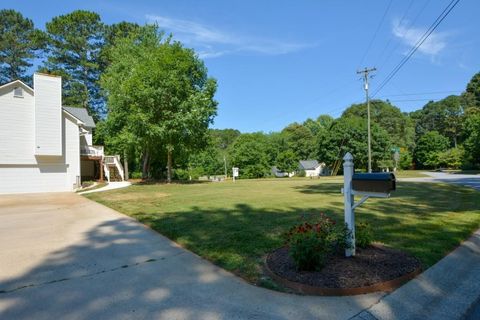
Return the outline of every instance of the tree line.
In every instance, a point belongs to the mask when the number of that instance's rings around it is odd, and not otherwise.
[[[461,169],[480,169],[480,73],[476,73],[472,78],[461,95],[452,95],[438,101],[430,101],[419,110],[409,113],[403,112],[389,101],[377,100],[371,101],[372,164],[375,171],[395,167],[394,152],[399,151],[400,158],[397,165],[399,169],[435,169],[440,168]],[[299,160],[315,159],[326,164],[331,169],[340,162],[345,152],[351,152],[355,159],[355,168],[366,169],[368,160],[367,149],[367,139],[366,104],[352,104],[336,120],[328,115],[321,115],[316,119],[307,119],[302,123],[292,123],[279,132],[270,132],[242,133],[232,129],[209,131],[210,141],[206,151],[199,153],[189,165],[194,174],[223,174],[224,158],[230,171],[231,166],[239,166],[242,177],[255,178],[271,176],[271,166],[276,166],[280,171],[289,172],[297,170]]]
[[[80,10],[56,17],[46,23],[44,30],[37,29],[31,20],[12,10],[0,10],[0,82],[5,83],[19,78],[30,85],[33,64],[38,65],[38,71],[61,75],[63,79],[63,105],[87,108],[98,123],[94,138],[95,143],[105,145],[108,152],[116,153],[127,159],[134,176],[146,178],[187,179],[207,175],[223,174],[234,166],[240,167],[241,178],[258,178],[270,176],[272,165],[285,172],[297,170],[299,160],[315,159],[333,168],[347,151],[354,155],[357,168],[365,168],[367,164],[366,104],[353,104],[337,119],[324,115],[298,123],[292,123],[279,132],[242,133],[234,129],[209,129],[217,112],[217,103],[214,99],[217,84],[195,52],[165,34],[155,25],[140,25],[126,21],[108,25],[103,22],[97,13]],[[409,113],[403,112],[389,101],[375,100],[371,101],[372,129],[372,156],[374,170],[394,167],[393,152],[397,149],[400,153],[399,167],[403,169],[464,168],[480,168],[480,73],[476,73],[462,94],[449,96],[439,101],[427,103],[422,109]]]

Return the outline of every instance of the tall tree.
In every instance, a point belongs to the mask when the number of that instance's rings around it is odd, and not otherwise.
[[[391,141],[398,147],[408,147],[409,149],[413,149],[414,143],[414,129],[413,124],[407,115],[402,113],[399,108],[387,101],[377,100],[371,100],[371,116],[372,122],[378,125],[388,132]],[[354,104],[343,112],[342,117],[354,116],[363,118],[366,122],[367,116],[367,107],[365,103],[360,104]]]
[[[104,43],[99,54],[99,69],[103,72],[108,66],[111,63],[112,59],[110,54],[110,50],[114,47],[117,42],[139,32],[140,28],[141,28],[138,24],[124,21],[110,25],[104,25]]]
[[[417,135],[421,136],[430,131],[436,131],[449,138],[452,146],[457,147],[458,139],[462,132],[462,128],[464,120],[464,99],[459,96],[452,95],[435,102],[432,101],[426,104],[420,111],[416,111],[413,116],[416,120],[416,131]]]
[[[463,98],[464,97],[466,101],[467,107],[472,107],[479,108],[480,110],[480,72],[477,72],[472,78],[467,85],[466,90],[463,94]]]
[[[30,84],[30,78],[27,72],[28,68],[32,66],[32,62],[36,56],[36,51],[42,47],[41,32],[35,29],[32,20],[23,17],[21,13],[13,10],[4,9],[0,11],[0,83],[5,83],[19,79]]]
[[[335,120],[325,135],[318,141],[319,145],[318,152],[318,159],[328,165],[332,165],[335,161],[339,160],[344,156],[346,152],[350,152],[354,156],[356,167],[362,168],[366,168],[367,164],[367,125],[365,119],[354,116],[342,117]],[[391,159],[391,151],[392,143],[387,132],[377,124],[373,123],[371,128],[372,138],[372,162],[374,168],[378,168],[381,162]]]
[[[210,135],[212,138],[213,142],[219,149],[224,150],[228,148],[235,140],[241,134],[239,130],[233,129],[210,129]]]
[[[239,167],[241,178],[260,178],[268,176],[270,172],[269,157],[267,153],[267,137],[262,133],[252,133],[240,135],[230,147],[230,157],[233,166]]]
[[[315,156],[315,140],[314,136],[310,130],[306,127],[302,125],[297,123],[293,123],[288,126],[282,130],[282,134],[284,137],[286,144],[289,149],[295,153],[296,157],[302,160],[310,159]]]
[[[465,122],[465,127],[464,131],[465,139],[464,146],[465,152],[464,154],[467,166],[480,168],[480,113],[476,113],[468,116]]]
[[[63,103],[67,105],[87,108],[97,119],[104,114],[104,103],[99,91],[98,83],[100,76],[100,53],[104,43],[104,26],[98,13],[81,10],[77,10],[67,14],[56,17],[46,24],[47,42],[47,60],[41,70],[63,76]]]
[[[156,161],[155,157],[166,154],[167,162],[167,180],[171,182],[174,157],[203,148],[207,142],[208,127],[213,121],[216,111],[217,102],[213,99],[216,89],[216,80],[208,77],[207,70],[203,63],[192,50],[184,48],[181,44],[164,38],[156,26],[147,25],[141,28],[139,32],[117,42],[111,51],[112,62],[102,77],[101,84],[107,95],[109,112],[106,122],[109,131],[111,143],[118,147],[136,145],[142,147],[143,176],[147,177],[150,165]]]
[[[415,159],[417,164],[421,167],[436,167],[439,163],[439,154],[447,150],[449,146],[449,142],[447,137],[445,137],[436,131],[429,131],[420,137],[417,142],[415,152]]]
[[[276,165],[280,171],[285,172],[289,174],[293,172],[297,169],[299,165],[299,161],[294,153],[290,150],[286,150],[278,155],[277,162],[276,160]]]

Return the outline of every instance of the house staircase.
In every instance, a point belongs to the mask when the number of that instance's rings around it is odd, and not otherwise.
[[[120,181],[124,181],[124,170],[122,165],[121,164],[120,160],[120,156],[116,155],[114,156],[104,156],[103,164],[104,166],[105,177],[107,178],[108,182]]]

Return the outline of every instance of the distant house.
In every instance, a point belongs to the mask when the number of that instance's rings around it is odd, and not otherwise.
[[[273,175],[277,177],[293,177],[295,174],[295,172],[293,172],[289,173],[280,171],[276,166],[273,166],[271,169],[272,176]]]
[[[0,193],[54,192],[65,191],[73,191],[81,186],[82,180],[102,179],[106,177],[108,181],[115,179],[124,180],[124,174],[118,156],[105,156],[103,146],[92,146],[92,132],[95,124],[92,118],[85,109],[62,107],[62,81],[60,77],[43,74],[35,73],[33,79],[33,88],[18,80],[0,86]]]
[[[316,160],[300,160],[299,163],[299,170],[305,171],[305,176],[308,177],[316,177],[320,176],[323,172],[323,170],[325,167],[325,163],[320,163]]]

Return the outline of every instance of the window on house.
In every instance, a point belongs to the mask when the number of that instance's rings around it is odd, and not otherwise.
[[[22,97],[23,99],[23,89],[21,87],[17,87],[15,88],[14,89],[14,97]]]

